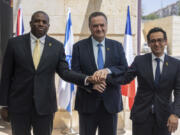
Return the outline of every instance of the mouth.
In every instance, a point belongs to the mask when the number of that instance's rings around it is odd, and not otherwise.
[[[38,31],[44,31],[44,28],[38,28]]]

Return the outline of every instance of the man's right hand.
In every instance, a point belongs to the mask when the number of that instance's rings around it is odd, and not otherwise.
[[[9,122],[8,112],[8,108],[6,107],[4,107],[0,109],[0,114],[3,120]]]
[[[106,84],[103,80],[103,82],[96,84],[93,85],[93,89],[99,91],[97,92],[103,93],[106,87]]]

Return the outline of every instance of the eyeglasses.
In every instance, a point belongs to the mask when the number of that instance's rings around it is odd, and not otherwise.
[[[154,39],[150,40],[150,43],[155,44],[156,42],[160,44],[164,42],[166,40],[162,38],[157,38],[159,39]]]

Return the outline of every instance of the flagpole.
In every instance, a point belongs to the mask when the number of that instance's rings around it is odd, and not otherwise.
[[[120,129],[119,134],[122,135],[126,133],[125,128],[125,111],[127,110],[123,109],[123,123],[122,121],[123,125],[123,127],[124,128]],[[123,102],[124,106],[126,106],[126,97],[124,96]],[[127,107],[123,107],[125,108]]]
[[[78,135],[80,134],[76,132],[73,128],[73,121],[72,114],[70,114],[70,127],[68,129],[68,127],[60,133],[64,134],[62,135]]]

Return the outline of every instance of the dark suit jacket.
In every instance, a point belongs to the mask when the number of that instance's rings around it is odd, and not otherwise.
[[[75,103],[75,109],[79,111],[81,113],[92,113],[96,111],[100,102],[100,100],[103,100],[106,110],[111,113],[116,113],[122,110],[122,99],[121,95],[120,86],[119,84],[113,85],[109,84],[105,90],[106,91],[102,94],[101,94],[94,90],[90,89],[89,90],[85,88],[79,87],[78,88]],[[89,75],[93,75],[94,72],[98,70],[95,61],[92,43],[91,37],[88,38],[80,41],[75,44],[73,48],[72,63],[72,70],[85,74]],[[127,64],[124,51],[122,45],[118,42],[113,40],[107,39],[105,39],[105,61],[104,68],[108,68],[112,71],[112,75],[114,76],[118,76],[120,74],[124,73],[125,69],[127,68]]]
[[[25,34],[27,35],[20,36],[9,40],[8,44],[4,58],[3,63],[2,75],[0,87],[0,105],[8,106],[9,111],[17,113],[23,113],[27,112],[31,109],[33,104],[35,105],[36,109],[39,114],[47,114],[54,113],[57,109],[56,95],[55,84],[55,72],[57,72],[64,80],[73,82],[79,85],[83,85],[84,83],[85,75],[78,74],[68,69],[68,65],[65,60],[65,56],[63,44],[56,40],[48,36],[46,36],[44,48],[37,70],[35,70],[33,62],[30,44],[30,34]]]
[[[158,124],[161,126],[166,126],[168,117],[172,114],[176,114],[176,115],[180,116],[180,62],[176,59],[167,55],[165,55],[164,63],[163,68],[163,72],[162,70],[160,81],[158,86],[155,85],[153,76],[152,61],[152,55],[149,53],[144,55],[136,57],[133,63],[124,76],[121,76],[117,79],[111,80],[110,77],[108,79],[112,81],[113,83],[117,82],[122,83],[128,83],[132,80],[137,76],[138,85],[137,92],[135,98],[134,104],[131,111],[131,118],[134,122],[141,123],[145,121],[150,113],[152,105],[153,103],[154,105],[154,109]],[[171,95],[173,91],[174,93],[174,102],[172,103]]]

